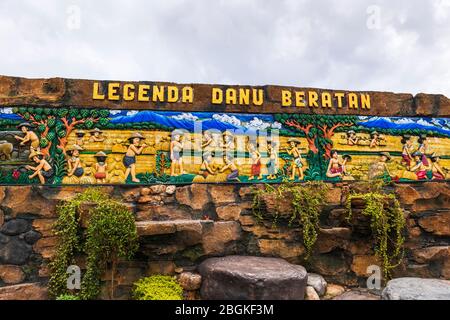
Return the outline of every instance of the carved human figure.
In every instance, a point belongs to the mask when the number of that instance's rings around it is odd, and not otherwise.
[[[250,155],[251,161],[251,175],[248,180],[262,179],[261,166],[261,155],[259,151],[258,150],[259,145],[255,142],[253,141],[249,141],[248,144],[248,150]]]
[[[183,146],[184,148],[183,139],[183,134],[182,132],[178,130],[174,130],[172,134],[172,140],[170,144],[171,171],[171,176],[175,176],[179,175],[184,174],[183,161]]]
[[[216,175],[216,171],[212,168],[212,164],[214,155],[213,153],[209,151],[205,151],[203,154],[202,159],[203,157],[202,163],[200,167],[200,175],[201,175],[205,178],[206,178],[210,175]]]
[[[108,176],[107,170],[108,166],[106,162],[107,156],[103,151],[102,151],[95,153],[95,157],[97,161],[94,166],[95,172],[94,176],[98,184],[102,183],[106,183]]]
[[[414,161],[414,165],[411,165],[410,171],[414,172],[416,175],[418,180],[423,180],[427,179],[427,174],[428,166],[425,165],[422,161],[422,153],[421,153],[417,151],[412,154]]]
[[[340,162],[338,153],[336,150],[332,150],[331,153],[331,157],[327,170],[326,176],[330,178],[343,177],[346,173],[346,163],[351,159],[349,156],[345,156],[342,162],[341,160]]]
[[[378,132],[377,131],[373,131],[371,134],[371,141],[369,147],[371,148],[375,148],[379,146],[380,144],[380,136]]]
[[[419,143],[418,150],[416,150],[422,154],[422,159],[421,159],[424,165],[427,166],[429,165],[429,162],[426,155],[428,151],[429,146],[427,136],[425,135],[421,135],[418,139],[418,145]]]
[[[240,181],[239,176],[239,170],[237,166],[236,165],[235,160],[233,154],[229,153],[225,153],[223,159],[225,164],[220,170],[222,173],[229,169],[231,172],[226,177],[227,181],[232,182],[238,182]]]
[[[19,129],[25,134],[24,137],[22,137],[15,135],[14,138],[20,141],[20,145],[24,145],[29,142],[30,142],[30,154],[34,151],[39,151],[40,149],[40,141],[38,136],[32,131],[32,127],[30,124],[26,123],[22,123],[18,125],[18,129]]]
[[[101,130],[97,128],[95,128],[91,131],[90,132],[91,136],[89,139],[90,142],[101,142],[105,141],[106,138]]]
[[[34,173],[28,176],[31,180],[37,176],[41,184],[45,184],[47,180],[51,178],[54,174],[54,171],[52,167],[47,161],[42,153],[38,151],[34,151],[29,155],[30,160],[32,160],[38,165],[36,166],[32,166],[28,165],[24,168],[34,171]]]
[[[126,153],[123,159],[123,163],[126,168],[125,175],[124,179],[127,180],[129,175],[131,174],[131,178],[133,183],[139,183],[140,181],[136,176],[136,156],[141,154],[147,145],[145,143],[141,144],[141,140],[142,142],[146,138],[139,133],[133,133],[128,139],[129,145]]]
[[[434,180],[445,180],[446,175],[439,163],[440,157],[434,153],[430,156],[431,161],[430,170],[431,168],[432,178]]]
[[[391,174],[387,165],[387,164],[392,158],[389,152],[380,152],[380,157],[377,162],[373,163],[369,168],[369,179],[375,179],[384,177],[386,175],[390,177],[391,177]]]
[[[208,131],[204,131],[203,133],[201,147],[202,150],[206,150],[213,149],[213,145],[214,141],[213,141],[211,133]]]
[[[411,161],[413,160],[412,154],[411,156],[413,146],[412,143],[412,137],[409,135],[404,135],[402,138],[401,142],[403,146],[402,149],[402,164],[403,162],[406,166],[408,170],[409,169],[411,165]]]
[[[268,165],[267,163],[268,174],[267,179],[272,180],[276,179],[277,177],[278,172],[279,168],[279,163],[278,154],[276,150],[276,144],[272,142],[269,141],[267,145],[267,150],[269,158]]]
[[[347,144],[351,146],[357,145],[360,139],[356,134],[357,133],[353,130],[351,130],[347,132]]]
[[[76,133],[76,139],[75,144],[82,148],[83,148],[84,142],[84,137],[85,135],[84,131],[80,130],[77,130]]]
[[[295,180],[296,174],[297,173],[298,173],[299,179],[302,180],[304,179],[303,166],[301,154],[299,147],[301,143],[298,139],[292,138],[288,140],[288,141],[290,148],[287,149],[287,153],[292,156],[293,156],[293,160],[291,164],[291,175],[290,180]]]
[[[223,134],[223,146],[224,152],[233,152],[235,151],[235,147],[234,136],[230,131],[225,131]]]
[[[80,152],[82,149],[81,147],[77,145],[73,145],[73,147],[69,148],[66,152],[68,157],[67,161],[68,167],[68,172],[67,176],[69,177],[74,176],[78,178],[82,177],[84,173],[84,171],[80,158],[79,159]]]

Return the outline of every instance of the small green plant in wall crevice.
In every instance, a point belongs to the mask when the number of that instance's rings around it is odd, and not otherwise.
[[[385,279],[390,279],[392,270],[401,264],[404,254],[404,249],[403,245],[405,240],[403,233],[405,226],[405,220],[404,213],[396,196],[394,193],[388,193],[384,192],[380,183],[375,181],[373,184],[369,184],[368,191],[363,193],[353,193],[348,196],[347,203],[348,215],[347,220],[350,221],[353,215],[352,203],[356,200],[361,201],[365,204],[361,214],[370,218],[370,226],[376,242],[375,247],[375,253],[382,263],[383,272]]]
[[[59,238],[56,253],[50,264],[51,274],[49,284],[49,292],[54,297],[70,294],[74,294],[67,289],[67,268],[71,265],[76,264],[76,257],[80,255],[87,255],[86,271],[81,283],[81,290],[78,296],[82,299],[94,299],[98,297],[100,290],[100,278],[103,271],[109,266],[111,270],[111,287],[110,297],[114,299],[114,276],[119,259],[130,259],[138,248],[137,233],[133,214],[120,202],[112,199],[98,188],[90,188],[70,200],[65,202],[57,208],[58,217],[55,227],[55,233]],[[82,203],[95,203],[90,212],[86,231],[80,225],[80,216],[77,214]]]
[[[253,202],[253,213],[259,221],[265,220],[268,214],[272,221],[273,228],[276,226],[281,216],[289,215],[288,220],[289,226],[300,225],[302,230],[303,242],[306,249],[306,259],[308,259],[311,253],[318,236],[319,220],[322,206],[326,204],[326,194],[329,188],[324,182],[308,182],[303,184],[283,183],[277,187],[266,185],[263,189],[255,188]],[[264,202],[269,198],[273,198],[275,205],[274,211],[269,212],[263,210]],[[291,208],[288,212],[282,212],[281,203],[289,200]]]

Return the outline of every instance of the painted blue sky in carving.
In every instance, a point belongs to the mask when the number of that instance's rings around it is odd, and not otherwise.
[[[194,112],[190,113],[184,112],[156,111],[115,110],[110,113],[111,122],[116,124],[127,123],[152,122],[172,128],[179,128],[194,131],[196,125],[201,124],[202,130],[216,129],[221,130],[235,130],[252,131],[270,129],[281,129],[282,125],[274,120],[272,114],[250,114],[199,112]],[[372,129],[383,129],[412,130],[416,129],[429,131],[450,136],[450,119],[438,118],[376,117],[359,117],[360,121],[356,124],[359,126]],[[0,111],[0,119],[6,119],[19,121],[22,118],[12,113],[12,108],[2,108]]]

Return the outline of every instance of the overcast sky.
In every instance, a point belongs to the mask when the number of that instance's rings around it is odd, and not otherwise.
[[[73,78],[123,80],[157,80],[162,81],[260,85],[269,84],[356,90],[442,93],[450,97],[450,0],[258,0],[202,0],[118,1],[4,0],[0,0],[0,74],[29,77],[50,77],[57,76]]]

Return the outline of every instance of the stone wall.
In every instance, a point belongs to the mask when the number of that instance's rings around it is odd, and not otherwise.
[[[367,265],[376,264],[371,234],[367,230],[367,221],[361,221],[361,225],[351,226],[346,222],[346,210],[344,205],[348,192],[357,186],[352,184],[333,185],[321,216],[321,230],[312,257],[306,262],[300,229],[281,223],[274,229],[270,223],[258,223],[252,213],[252,190],[250,186],[232,185],[193,185],[180,187],[155,185],[144,189],[131,186],[104,187],[105,191],[123,201],[134,212],[140,240],[140,249],[134,260],[120,263],[116,278],[118,286],[117,297],[128,299],[133,282],[143,276],[157,273],[172,274],[194,270],[200,262],[209,257],[236,254],[281,257],[291,262],[304,265],[308,271],[322,274],[329,282],[351,286],[365,285]],[[0,298],[46,298],[45,284],[48,280],[48,262],[54,253],[57,239],[52,232],[52,225],[56,219],[56,205],[83,190],[82,186],[74,187],[9,186],[0,188]],[[394,187],[404,208],[407,224],[404,263],[395,270],[395,276],[414,276],[450,279],[450,183],[429,182],[421,184],[402,184]],[[102,279],[109,280],[107,274]],[[107,298],[107,285],[104,289]]]

